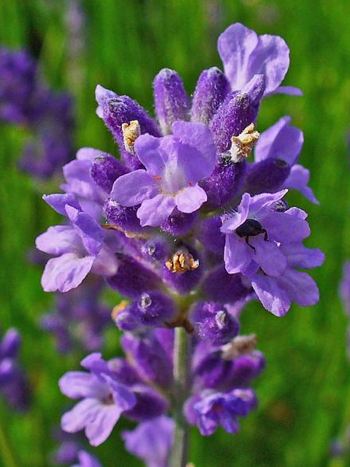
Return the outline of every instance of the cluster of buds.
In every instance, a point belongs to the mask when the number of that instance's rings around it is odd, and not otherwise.
[[[224,65],[224,72],[215,67],[201,72],[191,101],[178,74],[170,69],[161,70],[154,79],[155,120],[132,98],[96,86],[97,114],[108,128],[119,147],[120,159],[93,148],[84,148],[78,151],[76,159],[64,166],[64,193],[45,196],[44,200],[66,219],[64,224],[51,227],[37,239],[37,248],[52,256],[45,266],[42,282],[45,291],[65,293],[87,285],[86,276],[97,275],[126,299],[113,310],[111,321],[124,333],[121,341],[125,356],[105,361],[100,353],[93,353],[81,361],[85,371],[69,372],[60,379],[60,390],[71,399],[81,399],[62,419],[62,430],[73,433],[83,430],[92,445],[97,446],[107,439],[121,415],[140,424],[134,431],[123,433],[126,448],[152,466],[167,466],[176,426],[173,416],[178,407],[176,374],[177,328],[184,328],[188,336],[187,366],[189,374],[180,409],[186,423],[197,426],[203,436],[212,435],[219,426],[230,433],[237,433],[239,418],[247,415],[257,404],[251,382],[264,369],[264,357],[256,348],[256,337],[240,335],[239,316],[247,302],[256,298],[274,316],[285,316],[293,302],[305,307],[318,303],[318,286],[304,270],[321,265],[324,257],[320,250],[306,248],[303,243],[310,233],[306,212],[285,202],[288,189],[297,189],[313,202],[317,202],[308,184],[309,172],[297,162],[303,143],[302,131],[290,125],[290,117],[283,117],[260,135],[256,129],[258,112],[263,98],[274,93],[301,94],[298,89],[280,86],[289,66],[289,49],[281,37],[256,34],[239,23],[229,27],[219,38],[218,49]],[[151,443],[155,432],[159,439]]]

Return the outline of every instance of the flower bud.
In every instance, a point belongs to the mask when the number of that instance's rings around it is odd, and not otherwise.
[[[203,293],[207,296],[208,299],[216,301],[220,303],[229,303],[231,304],[242,299],[248,295],[251,289],[247,288],[243,283],[240,274],[228,274],[223,266],[219,266],[208,274],[202,286]]]
[[[191,120],[208,124],[215,114],[227,95],[230,89],[229,83],[224,73],[216,67],[211,68],[203,71],[199,77],[193,97],[191,113]]]
[[[229,150],[231,146],[231,140],[232,136],[237,136],[248,126],[256,120],[260,100],[262,97],[264,89],[264,82],[263,78],[259,78],[259,74],[257,79],[248,83],[247,87],[240,92],[234,92],[228,95],[226,99],[212,120],[210,124],[214,139],[219,152],[223,153]]]
[[[194,325],[196,334],[201,339],[206,340],[215,345],[223,345],[230,341],[238,334],[239,328],[238,321],[234,318],[219,304],[212,302],[202,302],[196,306],[191,315],[191,320]]]
[[[118,226],[122,231],[127,232],[140,232],[143,230],[137,217],[137,212],[138,206],[132,207],[126,207],[122,206],[118,203],[112,199],[108,199],[104,206],[104,213],[106,217],[108,223]]]
[[[154,89],[155,108],[161,130],[164,135],[171,133],[171,127],[174,122],[178,120],[188,120],[190,101],[187,95],[180,77],[175,71],[165,68],[160,71],[156,76],[153,83]]]
[[[289,165],[281,159],[268,158],[260,162],[255,163],[249,168],[245,183],[245,191],[253,195],[261,193],[274,192],[281,188],[282,185],[289,175],[290,171]]]
[[[97,157],[93,162],[90,170],[91,176],[95,183],[105,191],[108,193],[111,191],[114,181],[119,177],[127,172],[126,168],[115,158],[107,154],[102,153],[101,156]]]
[[[198,212],[188,213],[184,213],[179,211],[176,207],[174,211],[168,218],[161,226],[162,230],[167,233],[174,236],[174,237],[183,236],[188,233],[193,226],[198,216]]]
[[[204,180],[200,183],[201,187],[207,192],[207,201],[205,205],[208,209],[215,209],[221,207],[232,199],[241,187],[244,179],[244,175],[246,171],[246,165],[244,162],[236,163],[225,163],[223,160],[214,170],[213,174],[208,178]]]
[[[119,254],[117,256],[119,265],[117,273],[113,276],[107,279],[109,285],[123,295],[134,298],[138,298],[140,294],[140,291],[148,291],[157,289],[159,285],[159,278],[150,270],[145,267],[136,260],[127,255]]]

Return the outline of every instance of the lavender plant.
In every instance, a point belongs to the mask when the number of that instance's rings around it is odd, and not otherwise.
[[[42,279],[44,291],[65,293],[89,284],[85,279],[91,275],[102,277],[112,289],[125,297],[112,311],[113,322],[124,333],[120,342],[126,356],[105,361],[100,353],[90,354],[80,362],[84,370],[67,372],[59,382],[61,392],[79,402],[62,417],[62,429],[70,434],[84,430],[91,445],[98,446],[107,439],[122,415],[139,424],[134,430],[122,434],[127,449],[150,466],[185,466],[188,458],[188,426],[196,426],[204,437],[211,435],[220,427],[232,434],[239,430],[239,420],[256,407],[257,400],[251,384],[264,368],[264,357],[256,348],[256,335],[240,335],[239,315],[250,300],[258,299],[266,310],[279,317],[287,313],[292,303],[304,306],[314,305],[319,299],[318,286],[304,270],[321,265],[324,257],[320,250],[306,248],[302,243],[310,234],[306,212],[296,207],[289,207],[285,198],[289,189],[297,189],[313,202],[318,202],[308,184],[309,171],[297,163],[303,143],[303,132],[290,124],[290,117],[284,117],[260,135],[255,126],[263,98],[279,92],[300,96],[299,89],[281,86],[289,66],[289,49],[281,37],[257,34],[240,24],[233,24],[219,37],[218,48],[224,67],[224,72],[215,67],[201,72],[191,100],[186,92],[180,76],[171,69],[162,69],[154,79],[155,120],[133,98],[96,86],[97,112],[119,146],[120,159],[93,148],[82,148],[75,159],[63,168],[65,178],[64,193],[44,196],[44,200],[66,219],[64,224],[50,228],[37,238],[37,248],[53,257],[47,262]],[[248,159],[254,151],[254,161]]]
[[[0,394],[11,407],[20,411],[27,409],[30,397],[29,392],[29,388],[27,376],[18,360],[18,356],[21,344],[21,339],[20,335],[16,329],[12,328],[7,330],[0,342]]]
[[[36,178],[45,179],[52,177],[62,166],[72,158],[73,152],[73,144],[72,137],[73,121],[72,100],[69,94],[55,92],[47,87],[40,77],[37,64],[31,56],[24,51],[15,51],[0,47],[0,121],[9,123],[25,129],[28,133],[27,141],[19,164],[20,168]]]

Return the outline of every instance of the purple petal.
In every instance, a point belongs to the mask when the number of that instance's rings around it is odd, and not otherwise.
[[[123,432],[122,435],[127,450],[131,453],[142,459],[146,463],[148,467],[167,467],[168,463],[167,461],[170,450],[173,443],[173,438],[174,424],[173,420],[165,416],[161,416],[139,424],[133,431]]]
[[[112,250],[105,246],[103,246],[96,257],[92,268],[92,272],[99,275],[109,277],[107,276],[112,276],[117,273],[118,269],[118,261],[115,255]]]
[[[250,203],[250,214],[254,214],[256,216],[261,215],[264,208],[268,207],[283,198],[288,191],[289,190],[284,190],[274,193],[265,193],[253,196]]]
[[[50,206],[57,212],[62,215],[66,216],[65,205],[67,204],[79,210],[81,210],[80,204],[76,199],[74,195],[70,193],[65,194],[60,194],[44,195],[43,198],[46,203]]]
[[[174,209],[176,205],[174,198],[170,196],[166,196],[161,193],[153,198],[144,200],[141,205],[137,212],[137,216],[140,220],[141,226],[158,226],[165,222],[170,215]]]
[[[284,94],[294,96],[303,96],[303,93],[299,88],[291,86],[279,86],[274,92],[274,94]]]
[[[239,90],[256,74],[264,74],[266,79],[266,84],[265,95],[270,93],[276,90],[286,75],[289,65],[289,48],[283,39],[278,36],[265,35],[259,36],[253,31],[238,23],[236,23],[225,30],[219,37],[218,46],[220,56],[224,64],[224,70],[231,84],[232,90]]]
[[[75,433],[85,428],[89,422],[95,418],[97,413],[101,410],[102,405],[100,401],[96,399],[92,398],[86,398],[81,401],[74,406],[71,410],[67,412],[62,416],[61,423],[61,428],[65,431],[69,433]]]
[[[229,80],[233,91],[241,89],[254,75],[249,76],[248,69],[250,57],[253,53],[258,44],[259,40],[257,34],[240,23],[237,23],[230,26],[219,36],[218,43],[218,51],[222,61],[223,61],[225,73]]]
[[[75,253],[66,253],[59,257],[50,259],[46,264],[41,283],[45,292],[52,292],[56,291],[65,292],[77,287],[84,279],[91,270],[94,259],[92,256],[87,256],[80,259]]]
[[[287,291],[292,300],[296,302],[299,306],[311,306],[316,304],[319,300],[319,293],[318,288],[315,282],[307,273],[303,272],[296,271],[288,268],[280,280],[283,286]]]
[[[249,212],[249,206],[251,201],[251,197],[248,193],[244,193],[241,202],[238,207],[236,211],[231,212],[223,221],[222,226],[220,230],[224,233],[232,233],[242,224],[247,220]]]
[[[295,127],[289,125],[291,118],[286,116],[280,119],[271,127],[261,134],[255,149],[255,161],[257,162],[269,158],[275,158],[284,160],[288,165],[292,166],[295,162],[302,148],[304,140],[302,131]]]
[[[62,376],[59,381],[59,387],[61,392],[68,397],[73,399],[84,398],[92,398],[101,399],[108,394],[108,388],[107,384],[98,380],[95,376],[91,374],[86,372],[76,371],[71,371]]]
[[[252,286],[258,298],[261,302],[265,309],[266,309],[272,313],[276,316],[280,317],[285,315],[288,311],[291,304],[291,300],[288,293],[280,286],[276,278],[272,278],[259,273],[252,278]]]
[[[36,246],[39,250],[49,254],[57,256],[66,253],[81,249],[82,247],[80,238],[71,226],[61,225],[51,227],[45,232],[37,237],[36,242]]]
[[[193,147],[197,150],[193,157],[189,160],[185,161],[188,165],[193,164],[196,174],[194,182],[198,181],[211,175],[214,169],[216,162],[216,148],[210,131],[206,124],[177,121],[172,125],[172,129],[174,137],[183,143]],[[197,153],[198,150],[199,156]]]
[[[325,257],[324,253],[318,249],[310,249],[305,247],[299,243],[294,243],[296,244],[281,245],[281,249],[287,257],[289,266],[293,267],[308,268],[312,268],[317,267],[323,264]]]
[[[124,411],[115,405],[104,405],[100,404],[99,410],[95,412],[95,416],[86,424],[85,433],[89,441],[92,446],[97,446],[101,444],[108,438],[122,413]]]
[[[148,173],[153,176],[160,175],[164,169],[165,160],[161,151],[160,148],[161,139],[147,134],[145,134],[138,137],[135,143],[135,151],[138,158],[141,162],[146,168]]]
[[[182,189],[175,197],[176,205],[179,211],[186,213],[191,213],[199,209],[204,202],[206,202],[207,198],[206,192],[198,185],[194,185],[196,186],[192,186]]]
[[[238,238],[237,234],[227,234],[226,237],[224,252],[225,270],[230,274],[234,274],[243,271],[248,265],[252,259],[252,254],[253,250],[246,244],[244,240]]]
[[[272,212],[263,218],[262,222],[264,227],[268,233],[269,239],[284,243],[292,243],[303,240],[310,235],[310,230],[308,222],[295,215],[295,212],[291,213],[289,211],[283,212]]]
[[[144,169],[140,169],[122,176],[115,181],[110,195],[112,199],[124,206],[129,207],[137,205],[141,203],[145,200],[154,196],[158,191],[154,180]]]
[[[268,275],[274,277],[278,277],[283,273],[287,266],[287,261],[285,255],[281,251],[278,246],[274,243],[269,241],[265,241],[261,236],[253,238],[249,242],[254,246],[255,250],[255,256],[254,260],[259,264],[264,272]]]
[[[74,227],[79,234],[84,245],[89,254],[96,256],[100,250],[102,246],[104,235],[103,231],[99,224],[91,217],[87,214],[83,212],[79,211],[72,206],[66,205],[66,212],[69,219],[72,223]]]
[[[295,164],[291,169],[290,175],[287,179],[284,184],[287,188],[291,189],[295,189],[299,191],[310,201],[315,204],[319,204],[319,203],[313,192],[311,188],[307,186],[309,181],[310,175],[309,170],[298,164]]]
[[[102,466],[98,460],[93,456],[87,452],[82,450],[78,451],[78,456],[79,464],[72,466],[73,467],[102,467]]]

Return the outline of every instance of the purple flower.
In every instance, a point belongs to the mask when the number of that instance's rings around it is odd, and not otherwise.
[[[254,392],[250,389],[234,389],[226,393],[215,392],[215,393],[206,392],[195,396],[191,399],[187,401],[186,413],[189,423],[197,425],[202,435],[207,436],[212,435],[220,425],[226,431],[233,434],[237,432],[239,427],[238,422],[238,417],[245,416],[256,406],[256,398]]]
[[[122,413],[132,408],[136,403],[136,396],[125,385],[118,382],[111,371],[108,367],[107,363],[102,360],[99,354],[93,354],[84,359],[81,363],[83,367],[87,368],[91,372],[68,372],[59,381],[60,389],[65,395],[73,399],[82,399],[68,412],[63,415],[61,424],[64,431],[72,433],[85,429],[85,433],[91,445],[97,446],[104,442],[108,437],[119,419]]]
[[[173,443],[174,421],[166,416],[162,416],[139,424],[137,428],[132,431],[124,431],[122,434],[125,444],[127,450],[141,459],[149,467],[168,467],[168,457]]]
[[[187,123],[178,121],[172,125],[173,135],[159,138],[148,135],[140,136],[135,143],[136,154],[147,170],[140,169],[122,176],[115,181],[110,197],[122,205],[129,207],[141,204],[137,212],[142,226],[159,226],[171,215],[175,208],[184,213],[191,213],[199,209],[207,199],[205,191],[198,185],[198,181],[210,176],[214,168],[216,160],[216,150],[209,130],[205,125],[198,123]]]
[[[290,125],[291,117],[285,116],[280,119],[271,127],[261,134],[255,148],[255,162],[259,163],[268,159],[274,159],[280,161],[284,161],[291,169],[290,174],[284,182],[282,187],[299,190],[307,199],[314,203],[318,203],[311,189],[307,185],[309,178],[309,171],[297,163],[298,157],[303,145],[304,140],[303,136],[303,132],[299,129]]]
[[[286,190],[273,194],[264,194],[251,197],[248,193],[244,194],[241,202],[236,210],[223,219],[221,231],[226,234],[226,238],[224,254],[225,266],[228,273],[233,274],[240,272],[249,275],[261,268],[265,274],[275,277],[281,276],[287,266],[287,260],[280,247],[280,243],[292,243],[301,241],[309,235],[310,231],[306,220],[300,216],[300,210],[293,208],[280,213],[274,209],[275,203],[282,199],[287,191]]]
[[[64,210],[71,224],[51,227],[37,238],[36,245],[40,251],[56,256],[47,262],[42,278],[42,285],[45,291],[50,292],[55,291],[66,292],[78,286],[90,272],[105,276],[111,276],[116,273],[118,267],[116,258],[108,246],[104,245],[104,231],[89,215],[69,204],[64,204],[67,195],[53,195],[46,197],[46,201],[62,213]]]
[[[235,23],[227,28],[220,36],[218,42],[218,50],[224,65],[225,73],[231,85],[232,91],[237,91],[241,89],[257,74],[264,74],[266,79],[266,84],[265,95],[280,92],[293,95],[300,95],[301,93],[298,88],[280,86],[289,68],[289,48],[283,39],[279,36],[265,35],[258,36],[254,31],[247,28],[239,23]]]

